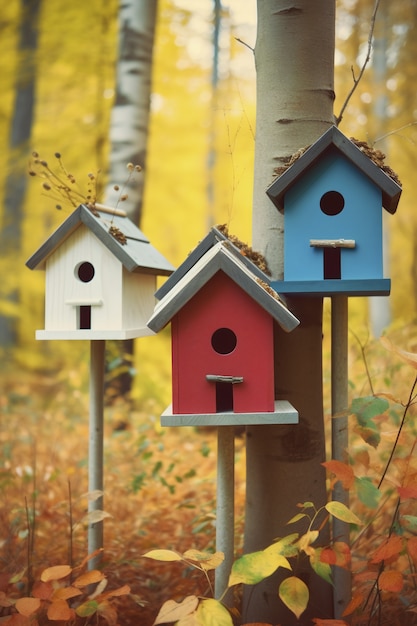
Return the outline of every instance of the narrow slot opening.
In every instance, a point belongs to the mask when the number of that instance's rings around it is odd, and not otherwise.
[[[216,382],[216,412],[219,413],[230,411],[233,411],[233,384],[228,382]]]
[[[341,279],[341,248],[333,248],[323,248],[324,260],[324,279]]]
[[[91,306],[89,305],[83,305],[79,306],[79,329],[91,329]]]

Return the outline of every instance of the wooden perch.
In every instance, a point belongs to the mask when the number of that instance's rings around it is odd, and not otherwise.
[[[341,239],[310,239],[310,247],[327,248],[355,248],[356,244],[355,240]]]

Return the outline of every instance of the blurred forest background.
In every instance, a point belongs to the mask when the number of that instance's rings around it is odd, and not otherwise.
[[[73,378],[76,384],[88,386],[88,342],[35,342],[35,329],[43,328],[44,274],[27,269],[24,262],[73,209],[69,204],[59,212],[38,178],[28,176],[33,151],[55,166],[54,153],[59,152],[67,170],[75,176],[80,187],[87,188],[89,172],[99,173],[99,201],[105,199],[106,183],[123,185],[124,180],[109,180],[110,160],[109,126],[115,97],[119,6],[116,0],[67,3],[60,0],[13,0],[2,7],[0,22],[0,53],[2,59],[0,113],[0,213],[2,217],[0,314],[13,330],[12,338],[2,335],[2,368],[37,370],[59,379]],[[171,263],[177,267],[213,224],[226,223],[233,234],[250,243],[256,95],[253,50],[256,38],[256,1],[222,2],[218,32],[214,26],[214,8],[221,4],[212,0],[158,0],[153,59],[147,163],[141,175],[145,182],[140,228]],[[371,60],[343,116],[340,128],[344,134],[365,140],[387,154],[387,163],[398,173],[404,187],[398,213],[387,218],[389,275],[392,279],[391,322],[394,328],[412,325],[417,311],[417,225],[413,184],[417,142],[416,62],[417,52],[417,0],[394,3],[382,0],[378,9]],[[334,111],[337,116],[366,58],[374,0],[337,0],[336,102]],[[170,363],[168,333],[136,341],[133,398],[157,412],[170,402]],[[33,78],[34,98],[33,119],[26,119],[28,139],[16,145],[13,139],[13,117],[28,76]],[[367,334],[370,326],[367,299],[351,300],[350,315],[354,331]],[[38,11],[38,32],[30,50],[21,50],[21,33],[25,10]],[[13,235],[8,231],[10,215],[14,216]],[[110,357],[117,366],[117,351]],[[218,47],[212,45],[218,35]]]

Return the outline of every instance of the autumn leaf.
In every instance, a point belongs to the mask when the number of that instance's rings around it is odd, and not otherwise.
[[[353,470],[350,465],[337,460],[332,460],[321,463],[330,473],[334,474],[336,480],[341,482],[344,489],[348,490],[352,487],[355,478]]]
[[[330,565],[321,559],[322,548],[317,548],[312,553],[309,558],[310,564],[315,573],[332,585],[332,571]]]
[[[68,621],[74,618],[74,610],[70,608],[65,600],[58,599],[50,604],[47,611],[47,616],[49,620],[54,621]]]
[[[183,559],[181,555],[171,550],[163,549],[154,549],[142,555],[144,557],[160,561],[167,562],[182,561]]]
[[[374,420],[376,417],[383,413],[389,408],[389,404],[387,400],[383,398],[374,396],[366,396],[359,398],[355,398],[352,403],[351,408],[351,413],[355,415],[357,420],[357,424],[354,429],[364,440],[367,443],[375,448],[377,447],[380,441],[380,432]]]
[[[352,598],[344,610],[342,615],[345,616],[351,615],[354,611],[360,607],[365,599],[362,593],[356,593]]]
[[[38,598],[26,597],[21,598],[17,599],[15,606],[17,611],[22,615],[28,617],[32,615],[40,608],[41,604],[41,600]]]
[[[51,598],[54,593],[54,589],[53,585],[51,581],[45,582],[40,581],[36,581],[33,586],[32,591],[33,598],[34,597],[46,600]]]
[[[71,586],[67,586],[69,587],[61,587],[55,590],[53,594],[53,602],[54,600],[59,599],[66,600],[71,598],[76,597],[82,594],[81,590]]]
[[[218,601],[214,599],[205,599],[200,602],[197,611],[197,617],[202,626],[233,626],[232,618],[228,610]]]
[[[351,554],[349,546],[344,542],[334,542],[332,547],[328,547],[323,549],[320,556],[322,562],[326,563],[330,565],[336,565],[340,567],[348,568],[350,564],[351,560]]]
[[[394,570],[386,570],[381,573],[378,580],[378,585],[381,591],[398,593],[402,590],[404,581],[402,573],[398,571]]]
[[[230,587],[241,583],[249,585],[258,583],[272,574],[280,567],[291,569],[287,559],[273,550],[266,548],[265,550],[246,554],[235,561],[232,566],[232,570],[229,579],[228,586]]]
[[[381,495],[381,493],[376,486],[369,477],[360,477],[355,479],[355,486],[357,495],[360,501],[364,504],[369,508],[375,508],[378,506]]]
[[[305,610],[307,606],[309,598],[309,591],[307,585],[302,580],[294,576],[284,579],[280,585],[278,595],[282,601],[287,607],[298,619]]]
[[[371,563],[379,563],[383,561],[387,561],[394,557],[398,557],[402,550],[403,544],[403,538],[397,535],[393,535],[390,537],[379,546],[372,556]]]
[[[194,612],[198,605],[199,600],[198,600],[197,596],[192,595],[185,598],[182,602],[178,603],[173,600],[166,601],[162,606],[153,624],[153,626],[160,624],[175,622],[188,615]]]
[[[97,509],[89,512],[81,519],[82,523],[87,524],[89,525],[98,523],[102,521],[107,518],[112,517],[111,514],[105,511]]]
[[[96,613],[99,605],[97,601],[95,600],[88,600],[85,602],[77,607],[75,611],[78,616],[82,617],[88,617]]]
[[[335,501],[330,501],[325,505],[325,509],[332,515],[338,519],[344,522],[353,524],[362,525],[362,523],[360,519],[342,503]]]
[[[41,581],[44,582],[59,580],[66,577],[71,573],[72,569],[69,565],[60,565],[58,566],[53,566],[46,569],[41,573]]]
[[[197,562],[203,570],[209,570],[214,569],[220,565],[224,560],[224,552],[217,552],[213,553],[200,551],[193,549],[191,549],[184,552],[183,557],[185,559]]]
[[[104,578],[104,574],[98,570],[91,570],[80,575],[74,580],[73,585],[76,587],[82,587],[99,582]]]
[[[319,531],[315,530],[311,531],[312,530],[305,532],[305,534],[301,536],[298,542],[298,546],[300,551],[304,551],[306,554],[310,555],[314,553],[314,548],[311,547],[311,544],[317,539],[319,535]]]
[[[417,486],[416,482],[411,484],[403,487],[398,487],[398,492],[402,500],[409,499],[417,499]]]

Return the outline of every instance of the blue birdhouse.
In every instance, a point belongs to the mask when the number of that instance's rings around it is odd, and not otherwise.
[[[280,293],[299,293],[317,295],[345,294],[350,295],[387,295],[390,291],[390,280],[383,275],[383,208],[392,215],[396,211],[402,189],[400,185],[357,146],[335,127],[331,127],[270,185],[266,192],[276,207],[285,214],[284,249],[284,281],[272,281],[271,285]]]

